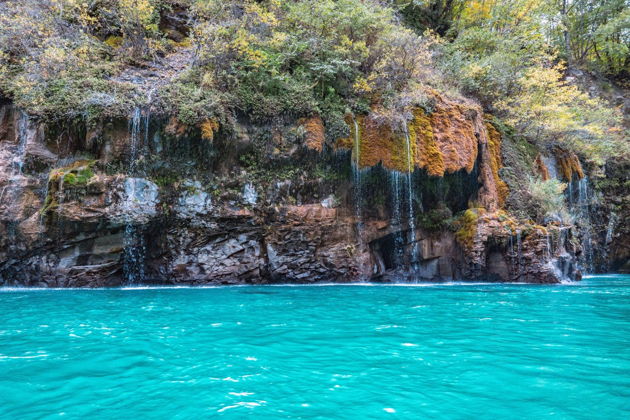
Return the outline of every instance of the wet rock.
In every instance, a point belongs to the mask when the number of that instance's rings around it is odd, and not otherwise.
[[[0,106],[0,283],[50,287],[93,287],[125,284],[125,249],[142,246],[143,282],[173,284],[197,284],[284,283],[475,279],[529,282],[549,282],[577,278],[575,234],[557,227],[549,236],[539,226],[523,227],[519,249],[515,243],[515,231],[496,210],[500,202],[491,147],[483,115],[469,106],[445,103],[435,122],[435,146],[439,148],[446,170],[458,168],[452,179],[462,197],[463,207],[470,201],[481,202],[485,208],[466,243],[444,223],[437,231],[415,228],[415,217],[402,216],[393,224],[391,209],[375,183],[360,190],[365,208],[355,211],[352,180],[315,175],[314,167],[331,157],[312,155],[319,149],[321,133],[319,120],[304,121],[313,151],[291,145],[285,132],[269,128],[266,134],[281,152],[265,151],[265,159],[273,159],[273,164],[254,162],[246,170],[238,164],[239,155],[218,134],[209,147],[222,149],[216,160],[207,163],[196,148],[187,156],[189,146],[200,147],[196,139],[186,144],[191,129],[175,124],[172,136],[163,141],[147,129],[146,138],[156,138],[142,148],[135,166],[151,169],[125,172],[129,164],[129,127],[126,121],[112,121],[74,139],[66,151],[49,146],[42,128],[13,109]],[[405,153],[383,157],[377,149],[363,156],[381,169],[365,174],[365,183],[383,177],[389,189],[391,174],[378,166],[379,161],[409,168],[404,141]],[[374,130],[372,140],[392,143],[405,140],[377,121],[364,121],[362,127]],[[239,147],[246,151],[258,140],[255,131],[243,127]],[[446,141],[460,132],[465,132],[461,150],[449,150]],[[411,201],[421,215],[422,189]],[[172,173],[185,173],[188,178],[172,180]],[[389,134],[389,139],[376,139],[380,129]],[[168,135],[170,122],[164,121],[161,133]],[[453,212],[443,208],[442,218],[449,220]],[[291,169],[283,179],[277,167]],[[558,245],[547,250],[548,236]],[[435,182],[436,191],[449,188]],[[410,212],[406,201],[398,209]],[[88,149],[95,159],[85,161]],[[169,156],[175,149],[180,155]]]

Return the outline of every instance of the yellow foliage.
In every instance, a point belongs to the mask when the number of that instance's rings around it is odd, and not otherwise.
[[[139,23],[149,30],[154,29],[149,26],[152,25],[156,10],[150,0],[119,0],[118,4],[121,11],[121,18],[128,23]]]
[[[122,46],[123,41],[122,37],[118,36],[114,36],[112,35],[105,39],[104,43],[112,48],[116,49]]]
[[[568,84],[563,78],[564,66],[558,65],[552,68],[546,68],[542,66],[531,68],[521,80],[521,88],[518,93],[497,103],[497,108],[505,112],[510,116],[505,120],[530,137],[540,140],[552,140],[562,142],[574,150],[581,150],[597,163],[602,163],[602,155],[624,152],[628,150],[627,142],[619,141],[619,136],[607,129],[617,123],[618,117],[613,110],[573,85]]]
[[[252,46],[256,41],[255,37],[244,29],[240,28],[237,32],[235,39],[231,42],[231,47],[247,60],[252,67],[258,67],[263,64],[267,57],[265,52]]]
[[[274,27],[278,25],[278,20],[273,11],[265,10],[261,5],[257,3],[252,2],[245,5],[245,9],[246,13],[256,15],[258,21],[267,25]]]
[[[361,93],[368,93],[372,91],[372,88],[369,83],[367,79],[361,76],[356,79],[354,84],[353,85],[353,89],[358,92]]]

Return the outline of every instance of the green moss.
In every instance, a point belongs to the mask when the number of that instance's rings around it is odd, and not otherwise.
[[[58,202],[54,199],[53,195],[49,192],[45,199],[44,203],[41,209],[40,208],[40,213],[42,216],[47,214],[50,210],[52,210],[58,206]]]
[[[457,230],[455,234],[458,241],[464,246],[469,248],[473,246],[475,236],[477,232],[477,226],[479,217],[483,211],[483,209],[477,208],[466,210],[456,221],[455,223]]]
[[[94,173],[90,167],[80,169],[76,172],[72,171],[64,174],[63,177],[64,185],[79,186],[86,185],[89,181],[94,175]]]
[[[168,173],[162,174],[155,176],[151,178],[153,182],[161,188],[164,188],[169,186],[172,185],[178,181],[179,181],[179,177],[174,174],[175,173]]]
[[[116,49],[122,46],[123,40],[124,39],[120,36],[114,36],[112,35],[105,39],[104,43],[110,47]]]
[[[447,228],[451,225],[452,221],[452,212],[447,208],[436,208],[438,209],[433,209],[419,215],[417,221],[417,225],[423,229],[430,231],[436,231],[443,230]]]
[[[49,181],[56,182],[63,180],[64,185],[77,186],[86,185],[94,175],[93,167],[97,161],[94,160],[79,160],[66,167],[58,168],[52,170],[49,176]]]
[[[49,175],[48,182],[48,192],[40,213],[45,214],[58,206],[57,196],[61,189],[61,184],[65,188],[78,188],[86,186],[90,180],[95,176],[93,168],[96,163],[96,160],[79,160],[66,167],[58,168],[52,170]]]

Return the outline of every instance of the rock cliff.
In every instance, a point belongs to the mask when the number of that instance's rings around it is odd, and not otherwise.
[[[92,287],[144,283],[177,284],[294,283],[320,282],[473,280],[548,283],[580,278],[575,256],[582,251],[576,227],[552,223],[542,226],[512,217],[504,208],[509,189],[499,174],[503,165],[501,135],[480,107],[435,96],[432,110],[416,108],[397,122],[378,118],[378,114],[347,116],[349,137],[329,139],[319,116],[263,126],[240,121],[235,130],[227,130],[211,120],[198,127],[186,127],[170,116],[151,115],[149,107],[137,109],[128,120],[104,120],[91,125],[70,122],[44,123],[28,116],[6,101],[0,109],[0,284],[53,287]],[[560,158],[562,173],[578,170],[574,160]]]

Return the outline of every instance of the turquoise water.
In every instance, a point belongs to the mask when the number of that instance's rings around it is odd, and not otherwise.
[[[508,418],[619,419],[630,414],[630,276],[601,276],[573,285],[542,286],[518,285],[334,286],[300,287],[279,286],[190,289],[81,290],[0,290],[0,417],[13,419],[70,418],[328,418],[361,419],[369,418],[498,419]]]

